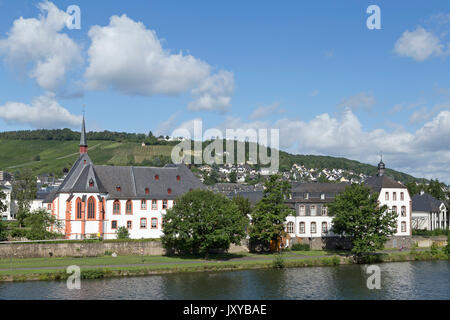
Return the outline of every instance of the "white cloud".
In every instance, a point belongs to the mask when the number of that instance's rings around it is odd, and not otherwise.
[[[340,107],[351,108],[352,110],[363,109],[370,110],[375,104],[375,100],[374,96],[368,93],[362,92],[357,94],[356,94],[348,98],[343,99],[339,104],[338,106]]]
[[[13,124],[22,124],[29,125],[35,128],[56,128],[65,127],[76,128],[80,126],[83,117],[71,114],[68,110],[61,106],[51,95],[36,97],[30,105],[19,102],[6,102],[4,105],[0,106],[0,116],[5,122]]]
[[[400,56],[409,57],[417,61],[423,61],[427,59],[432,56],[438,56],[444,54],[444,47],[439,38],[432,33],[427,31],[422,26],[418,26],[415,31],[405,31],[395,44],[394,51]]]
[[[225,121],[217,127],[225,134],[225,129],[279,129],[280,137],[280,149],[293,153],[327,155],[338,157],[344,157],[375,165],[379,162],[379,152],[383,150],[383,158],[388,167],[411,174],[418,177],[437,178],[450,184],[450,110],[440,111],[436,116],[414,132],[407,132],[401,127],[389,132],[383,129],[377,129],[369,131],[364,130],[363,126],[351,109],[347,108],[339,116],[334,117],[326,113],[319,115],[308,121],[285,118],[274,122],[264,121],[243,122],[239,117],[226,117]],[[192,130],[192,120],[184,123],[182,127]]]
[[[162,135],[166,135],[170,133],[170,129],[171,131],[175,125],[175,122],[178,116],[178,113],[174,113],[176,114],[172,114],[166,121],[161,122],[158,126],[156,130],[156,136]]]
[[[94,26],[89,30],[88,34],[92,42],[88,50],[89,65],[85,73],[86,87],[91,90],[104,90],[110,88],[126,94],[132,94],[149,96],[156,95],[179,95],[191,90],[195,100],[189,104],[189,110],[225,110],[229,107],[234,88],[234,82],[233,73],[224,70],[212,75],[212,67],[207,63],[190,55],[185,55],[181,52],[176,54],[164,49],[159,38],[153,30],[147,29],[143,23],[134,21],[126,16],[111,16],[109,26]]]
[[[450,110],[450,103],[441,103],[435,105],[431,108],[423,107],[411,114],[409,121],[412,124],[414,124],[427,121],[433,118],[439,111],[444,110]]]
[[[285,111],[280,109],[279,110],[280,102],[276,102],[268,106],[262,106],[257,108],[250,114],[249,118],[253,120],[263,118],[272,114],[276,112],[281,113]]]
[[[188,104],[188,109],[194,111],[198,111],[202,110],[211,111],[215,110],[220,111],[227,111],[231,104],[231,98],[234,91],[234,76],[232,72],[221,70],[217,73],[207,78],[199,87],[192,90],[192,94],[196,99]]]
[[[82,60],[78,45],[65,34],[61,32],[64,27],[69,16],[65,12],[58,9],[53,3],[45,1],[39,4],[38,7],[41,11],[39,19],[32,18],[26,19],[22,17],[14,21],[13,25],[7,35],[7,38],[0,40],[0,53],[4,56],[7,63],[16,70],[22,71],[26,70],[28,65],[31,64],[30,77],[36,79],[39,86],[47,90],[55,91],[64,82],[66,74],[70,69],[79,64]]]

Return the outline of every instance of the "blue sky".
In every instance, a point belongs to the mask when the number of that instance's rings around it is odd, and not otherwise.
[[[342,156],[376,165],[381,149],[388,167],[416,175],[450,182],[450,66],[450,3],[446,1],[212,1],[57,1],[50,3],[35,1],[0,1],[0,131],[23,129],[72,127],[78,129],[79,117],[85,104],[88,129],[170,134],[177,127],[189,127],[191,119],[202,119],[204,128],[280,128],[281,148],[294,153],[320,154]],[[74,4],[81,8],[81,30],[45,24],[52,12],[56,22],[63,18],[67,7]],[[369,30],[366,25],[368,5],[379,5],[381,12],[381,30]],[[31,26],[25,23],[14,31],[13,24],[21,17],[40,23]],[[156,58],[145,64],[155,48]],[[39,69],[47,61],[59,62]]]

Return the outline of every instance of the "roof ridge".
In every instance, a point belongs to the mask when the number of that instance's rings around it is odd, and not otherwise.
[[[133,184],[134,194],[136,197],[137,195],[136,181],[133,169],[133,166],[130,166],[131,175],[133,180]]]

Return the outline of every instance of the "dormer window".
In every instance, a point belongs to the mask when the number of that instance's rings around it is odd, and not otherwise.
[[[149,193],[149,188],[145,188],[145,194],[148,195]]]
[[[172,192],[171,188],[168,188],[167,190],[168,194],[171,194]]]
[[[309,193],[304,193],[304,199],[308,200],[309,198]]]
[[[117,192],[121,192],[121,187],[120,186],[116,186],[116,190]]]
[[[92,178],[89,180],[89,187],[92,187],[90,188],[94,187],[94,182]]]
[[[86,164],[86,160],[84,160],[84,164]]]
[[[180,181],[181,178],[178,174],[176,177],[177,181]]]
[[[159,179],[159,175],[155,175],[155,180],[158,181]]]
[[[325,195],[323,192],[321,195],[321,200],[325,200]]]

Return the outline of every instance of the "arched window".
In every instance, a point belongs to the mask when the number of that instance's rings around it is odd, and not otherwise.
[[[115,200],[113,204],[113,214],[120,214],[121,208],[120,202],[119,200]]]
[[[326,216],[327,214],[327,207],[326,206],[322,206],[322,211],[321,209],[322,215],[322,216]]]
[[[316,233],[316,222],[311,222],[311,233]]]
[[[300,222],[299,225],[299,233],[303,234],[304,232],[305,234],[305,222]]]
[[[82,219],[82,202],[80,198],[77,198],[76,203],[76,219]]]
[[[402,221],[404,222],[401,222],[401,232],[406,232],[406,222]]]
[[[88,200],[88,213],[87,218],[90,219],[95,219],[96,210],[95,209],[95,201],[94,197],[91,196]]]
[[[401,216],[406,217],[406,206],[402,206],[401,209]]]
[[[141,209],[144,210],[146,209],[146,201],[147,200],[143,199],[141,201]]]
[[[89,180],[89,186],[90,188],[94,187],[94,182],[92,178]]]
[[[132,202],[131,200],[127,200],[126,205],[126,214],[130,214],[134,213],[132,211]]]
[[[397,214],[397,206],[393,206],[392,208],[392,212],[396,214]]]
[[[310,208],[310,214],[311,216],[315,216],[316,214],[316,207],[315,205],[311,205]]]
[[[294,233],[294,223],[292,222],[288,222],[287,225],[287,233]]]
[[[327,222],[322,222],[322,233],[327,233],[328,229],[327,228]]]

